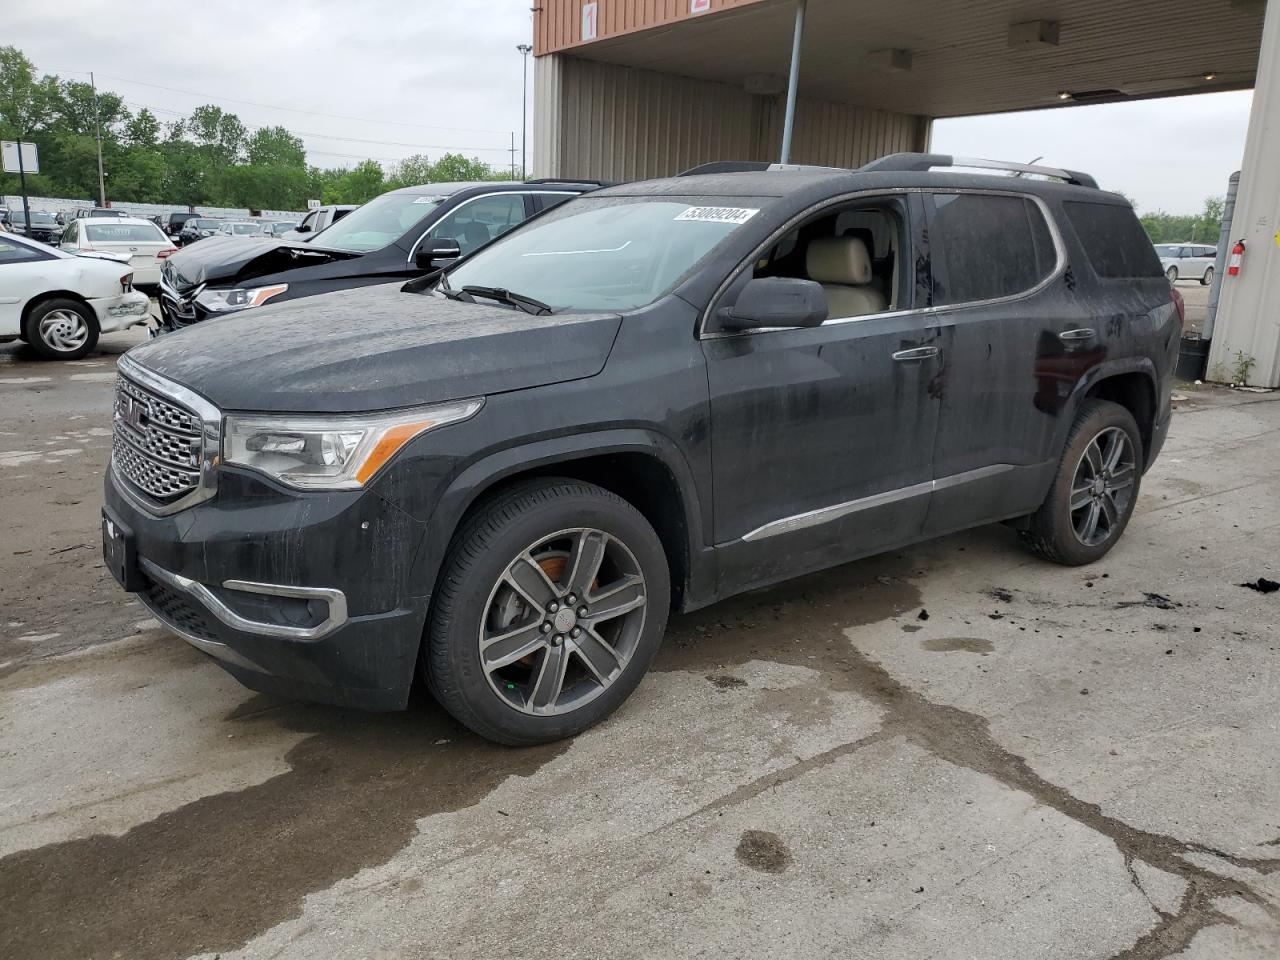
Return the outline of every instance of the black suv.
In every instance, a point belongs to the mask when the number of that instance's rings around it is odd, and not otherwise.
[[[204,320],[259,306],[347,288],[415,277],[453,262],[558,203],[599,187],[599,182],[537,180],[526,182],[470,182],[436,183],[392,190],[357,208],[318,233],[301,240],[271,242],[262,238],[214,237],[169,258],[161,275],[161,331],[173,331]]]
[[[1006,520],[1043,557],[1069,565],[1095,562],[1117,543],[1170,423],[1170,377],[1180,342],[1181,308],[1130,205],[1081,174],[1035,167],[1040,178],[932,171],[950,157],[896,154],[856,171],[798,168],[680,177],[608,188],[567,202],[433,278],[319,296],[203,327],[137,347],[121,360],[104,522],[106,566],[166,624],[254,689],[376,708],[403,708],[416,671],[463,724],[492,739],[521,745],[571,735],[608,715],[636,686],[659,645],[671,606],[688,611],[751,588],[977,525]]]

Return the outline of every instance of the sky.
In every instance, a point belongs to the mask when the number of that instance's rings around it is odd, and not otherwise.
[[[6,0],[2,42],[20,47],[42,72],[80,80],[94,70],[100,87],[121,94],[134,110],[146,105],[164,122],[210,102],[236,113],[248,126],[285,125],[304,139],[311,164],[347,167],[369,157],[388,164],[411,154],[461,152],[496,165],[510,164],[513,133],[520,163],[522,58],[516,47],[531,40],[531,0],[253,0],[210,0],[202,5],[181,0]],[[1207,196],[1223,194],[1228,176],[1241,165],[1251,94],[1241,92],[943,120],[934,123],[932,149],[941,153],[1024,161],[1043,155],[1044,162],[1092,173],[1102,186],[1131,196],[1141,212],[1197,213]],[[532,167],[532,109],[530,105],[528,155]],[[529,64],[530,102],[534,68]]]

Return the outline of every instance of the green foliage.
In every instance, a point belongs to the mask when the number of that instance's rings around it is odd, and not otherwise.
[[[37,78],[35,67],[15,46],[0,47],[0,135],[5,139],[25,138],[39,145],[41,174],[27,177],[30,194],[95,200],[98,194],[96,130],[100,124],[108,198],[124,201],[302,211],[313,197],[328,203],[363,203],[389,189],[432,182],[509,179],[506,169],[496,172],[477,159],[446,153],[434,161],[423,155],[406,158],[387,171],[371,158],[351,168],[323,169],[307,165],[304,142],[281,125],[250,130],[237,116],[211,104],[196,108],[187,117],[163,124],[145,106],[134,113],[120,96],[99,88],[96,99],[90,84],[47,76]],[[18,175],[0,174],[0,195],[20,192]]]
[[[1141,216],[1142,225],[1153,243],[1191,242],[1217,244],[1223,215],[1224,198],[1215,196],[1206,199],[1201,213],[1197,215],[1176,215],[1159,211]]]

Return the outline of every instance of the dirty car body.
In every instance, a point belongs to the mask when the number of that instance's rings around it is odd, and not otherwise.
[[[1160,450],[1170,419],[1169,390],[1181,321],[1150,243],[1142,254],[1105,238],[1142,235],[1126,201],[1085,184],[924,170],[910,157],[859,171],[795,169],[682,177],[614,187],[570,201],[445,272],[444,280],[334,292],[208,325],[134,349],[122,362],[103,529],[109,567],[165,623],[253,688],[372,708],[403,708],[418,664],[434,692],[466,724],[505,743],[535,742],[575,732],[618,705],[660,638],[668,605],[688,611],[748,589],[979,524],[1002,521],[1027,530],[1039,552],[1068,563],[1085,563],[1111,547],[1126,521],[1106,509],[1109,485],[1136,484]],[[307,412],[336,437],[377,420],[380,443],[410,420],[409,436],[369,472],[313,484],[297,453],[309,442]],[[498,660],[483,652],[520,635],[522,644]],[[620,615],[602,596],[635,595]],[[585,579],[577,572],[590,548],[599,554]],[[1068,533],[1056,549],[1050,519]],[[556,700],[544,691],[559,668]]]

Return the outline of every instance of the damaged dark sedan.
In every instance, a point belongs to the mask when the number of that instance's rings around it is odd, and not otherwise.
[[[260,306],[343,289],[415,277],[465,256],[531,217],[563,201],[601,186],[595,182],[539,180],[524,182],[458,182],[429,184],[389,191],[360,207],[306,241],[273,241],[259,237],[210,237],[170,257],[160,279],[161,332],[173,331],[215,317]]]

